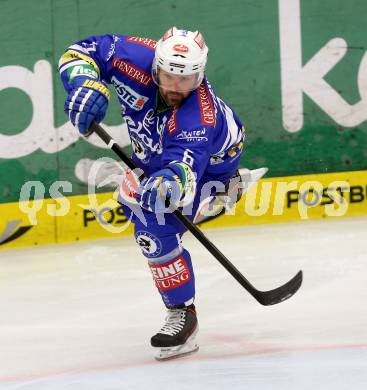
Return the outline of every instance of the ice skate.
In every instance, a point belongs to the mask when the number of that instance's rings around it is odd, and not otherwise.
[[[178,309],[168,309],[168,313],[166,318],[166,322],[159,332],[151,338],[151,344],[155,349],[155,358],[158,360],[165,360],[184,356],[196,352],[199,348],[199,347],[196,341],[196,335],[198,331],[198,323],[195,308],[193,304],[187,307]]]

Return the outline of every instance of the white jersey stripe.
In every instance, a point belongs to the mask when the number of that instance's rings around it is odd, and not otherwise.
[[[79,51],[85,54],[89,55],[89,51],[87,49],[82,46],[75,44],[71,46],[67,49],[75,50]]]
[[[222,101],[220,101],[221,104],[224,112],[228,129],[227,131],[228,131],[226,139],[221,149],[218,153],[220,153],[240,142],[242,134],[241,135],[241,130],[238,126],[234,118],[232,110]]]
[[[70,67],[72,67],[78,65],[89,65],[86,61],[82,60],[74,60],[72,61],[67,63],[60,67],[59,72],[60,74]]]

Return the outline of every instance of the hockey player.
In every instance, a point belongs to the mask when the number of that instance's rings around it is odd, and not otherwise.
[[[151,39],[120,35],[93,36],[71,45],[62,56],[59,63],[60,75],[68,95],[64,107],[66,114],[82,135],[89,136],[92,121],[100,122],[104,117],[109,103],[109,91],[106,84],[113,84],[122,108],[122,115],[127,124],[133,149],[133,159],[149,177],[141,181],[136,197],[141,209],[140,216],[134,215],[135,238],[148,262],[157,288],[168,311],[165,324],[151,339],[151,345],[156,348],[156,359],[164,359],[194,352],[199,348],[195,338],[198,328],[197,313],[194,305],[195,291],[195,279],[190,253],[182,246],[181,239],[185,229],[169,210],[180,207],[193,219],[200,201],[215,191],[224,192],[225,187],[236,173],[243,147],[244,131],[241,121],[229,106],[216,96],[205,75],[208,49],[201,33],[171,27],[158,42]],[[127,215],[132,212],[124,203],[124,210]]]

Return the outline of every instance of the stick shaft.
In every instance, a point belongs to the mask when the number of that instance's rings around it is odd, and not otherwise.
[[[258,302],[264,305],[272,305],[281,302],[294,294],[298,289],[302,282],[302,270],[290,281],[277,289],[264,292],[257,290],[225,256],[203,233],[199,228],[195,225],[184,215],[179,210],[175,210],[174,215],[201,243],[219,262]],[[119,146],[105,130],[100,125],[93,121],[91,128],[116,154],[131,170],[138,168],[138,167],[131,158],[129,158]],[[292,287],[291,291],[287,291],[287,287]]]

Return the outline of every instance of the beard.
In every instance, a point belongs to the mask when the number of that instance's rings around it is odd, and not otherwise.
[[[168,106],[175,107],[179,106],[182,102],[188,95],[188,93],[177,92],[171,91],[161,91],[161,95]]]

